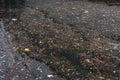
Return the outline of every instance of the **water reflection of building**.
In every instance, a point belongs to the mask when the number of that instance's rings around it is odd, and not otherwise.
[[[14,9],[16,9],[23,8],[23,7],[25,3],[25,1],[23,0],[0,0],[0,18],[4,16],[9,14],[10,13],[14,13]]]

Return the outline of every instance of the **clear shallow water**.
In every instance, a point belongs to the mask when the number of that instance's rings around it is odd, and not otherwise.
[[[12,65],[14,62],[13,54],[12,53],[11,48],[9,48],[9,42],[7,41],[9,41],[7,37],[7,35],[4,29],[4,26],[3,21],[0,21],[0,79],[6,78],[5,77],[6,71],[8,67]]]

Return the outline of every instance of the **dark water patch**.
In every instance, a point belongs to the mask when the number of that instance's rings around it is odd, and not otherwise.
[[[105,3],[109,5],[110,6],[116,5],[119,6],[120,4],[120,0],[87,0],[90,1],[100,3]]]
[[[5,18],[14,17],[15,16],[17,12],[20,13],[18,12],[20,8],[21,10],[25,5],[25,0],[1,0],[0,3],[0,18]]]
[[[119,34],[109,33],[111,32],[107,32],[103,33],[103,36],[112,40],[114,40],[120,42],[120,35]]]

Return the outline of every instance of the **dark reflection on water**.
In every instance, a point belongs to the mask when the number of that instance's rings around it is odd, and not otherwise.
[[[5,7],[7,8],[11,7],[12,8],[19,8],[24,6],[25,2],[24,0],[5,0],[5,4],[6,6]]]
[[[88,1],[93,1],[104,2],[120,2],[120,0],[90,0]]]
[[[16,12],[18,12],[20,8],[21,9],[24,8],[25,4],[25,0],[1,0],[0,3],[0,18],[3,18],[14,17]]]

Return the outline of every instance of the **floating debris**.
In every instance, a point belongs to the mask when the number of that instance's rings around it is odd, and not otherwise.
[[[84,13],[88,13],[88,11],[84,11]]]
[[[24,51],[26,52],[30,52],[30,49],[29,48],[25,48]]]
[[[50,78],[55,76],[52,75],[47,75],[47,77],[49,77]]]
[[[100,78],[98,79],[105,80],[105,78],[101,76],[102,77],[98,77]]]
[[[13,20],[14,22],[18,20],[16,18],[12,18],[12,22]]]

